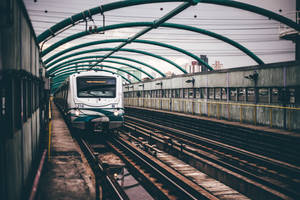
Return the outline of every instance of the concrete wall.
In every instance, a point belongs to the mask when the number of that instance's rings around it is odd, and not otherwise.
[[[194,87],[254,87],[254,82],[244,77],[253,74],[255,70],[259,75],[257,87],[277,87],[300,86],[300,62],[285,62],[283,63],[279,63],[269,64],[262,66],[255,66],[222,70],[200,73],[190,74],[164,78],[155,79],[154,81],[150,81],[144,82],[144,90],[164,89],[183,88],[191,88],[193,84],[189,83],[184,82],[192,78],[196,79]],[[134,87],[129,89],[130,91],[135,90],[142,90],[139,86],[141,82],[128,85]],[[128,91],[128,88],[124,87],[124,92]],[[162,82],[162,86],[155,84]]]
[[[16,130],[9,136],[4,135],[11,130],[0,130],[0,187],[1,199],[13,200],[24,199],[26,198],[25,193],[29,184],[32,180],[34,175],[32,170],[34,165],[38,158],[41,131],[40,130],[40,109],[37,109],[22,125],[20,129]],[[37,77],[40,77],[39,70],[40,66],[39,49],[31,24],[22,1],[18,0],[4,0],[0,2],[0,7],[8,11],[0,20],[0,72],[13,69],[24,70]]]
[[[147,98],[138,98],[125,98],[125,105],[139,106],[181,112],[190,113],[223,119],[247,123],[263,125],[281,128],[294,129],[300,130],[300,108],[299,104],[291,104],[285,105],[289,109],[283,109],[281,103],[265,104],[257,104],[246,102],[237,102],[226,100],[201,99],[193,98],[188,99],[172,98],[163,98],[159,99]],[[277,63],[260,66],[256,66],[223,70],[204,73],[199,73],[191,75],[181,75],[173,77],[163,78],[145,82],[136,83],[124,86],[124,92],[153,90],[164,89],[193,88],[192,83],[186,83],[187,80],[195,79],[194,88],[217,87],[227,88],[234,87],[254,87],[254,81],[245,78],[256,71],[258,75],[257,87],[279,87],[283,88],[288,87],[300,88],[300,62],[287,62],[285,63]],[[162,82],[162,86],[156,84]],[[143,90],[140,85],[144,84]]]

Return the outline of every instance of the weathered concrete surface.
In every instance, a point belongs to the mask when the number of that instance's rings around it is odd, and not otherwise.
[[[91,176],[90,170],[87,166],[83,161],[81,156],[81,152],[75,141],[73,140],[67,127],[60,114],[54,104],[52,104],[52,120],[52,142],[51,159],[46,164],[46,166],[43,171],[40,188],[41,199],[46,200],[70,199],[74,200],[78,199],[79,200],[85,199],[86,200],[95,199],[95,190],[93,182]]]

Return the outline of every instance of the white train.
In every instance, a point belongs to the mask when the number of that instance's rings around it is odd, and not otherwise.
[[[123,99],[122,82],[122,77],[105,72],[88,71],[70,75],[55,94],[54,99],[56,104],[63,112],[66,116],[72,128],[76,128],[82,130],[86,130],[92,132],[102,132],[119,128],[123,125],[124,121],[123,115],[124,113]]]

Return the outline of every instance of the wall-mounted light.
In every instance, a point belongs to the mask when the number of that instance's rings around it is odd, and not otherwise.
[[[195,80],[194,78],[184,81],[187,83],[192,83],[194,86]]]
[[[246,78],[250,80],[252,80],[256,82],[258,80],[258,76],[259,76],[257,72],[255,70],[254,73],[247,76],[244,76],[244,78]]]
[[[161,87],[163,83],[162,82],[158,82],[154,85],[161,85]]]
[[[144,87],[144,84],[139,84],[141,85],[137,85],[140,87]]]

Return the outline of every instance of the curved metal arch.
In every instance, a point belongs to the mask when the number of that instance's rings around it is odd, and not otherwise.
[[[62,76],[59,77],[59,81],[58,79],[55,83],[51,84],[51,88],[52,90],[57,88],[59,87],[55,87],[55,86],[60,84],[64,82],[65,79],[69,76],[73,74],[78,73],[78,71],[74,71],[76,70],[73,71],[68,73],[66,73]],[[112,71],[108,70],[101,69],[97,69],[94,71],[103,71],[108,72],[114,74],[116,74],[120,76],[129,83],[131,84],[131,81],[122,75]],[[80,72],[82,71],[86,71],[84,68],[83,70],[79,70]]]
[[[89,68],[83,68],[76,71],[74,68],[74,71],[66,73],[65,73],[61,76],[57,78],[59,79],[54,81],[57,81],[51,85],[53,85],[57,84],[59,80],[60,81],[63,82],[65,79],[66,78],[70,75],[80,72],[82,72],[87,71],[85,70]],[[120,76],[129,83],[131,84],[131,81],[124,76],[116,72],[115,72],[108,70],[95,68],[97,69],[93,70],[94,71],[101,71],[108,72],[112,74],[116,74]]]
[[[160,74],[163,77],[167,76],[166,75],[156,68],[155,68],[152,66],[141,61],[136,60],[134,59],[118,56],[110,56],[110,58],[125,60],[140,64],[153,70]],[[54,66],[48,70],[48,72],[53,68],[55,68],[64,64],[66,64],[70,62],[86,59],[102,58],[105,56],[101,56],[95,55],[93,56],[89,56],[81,57],[69,60],[66,61]],[[48,67],[52,67],[51,66],[56,63],[52,63],[48,65]],[[106,59],[105,61],[107,61]],[[46,67],[47,69],[47,66]]]
[[[164,27],[166,27],[179,29],[186,30],[207,35],[220,40],[229,44],[237,48],[253,59],[253,60],[259,64],[264,64],[264,62],[248,49],[240,44],[226,37],[213,32],[212,32],[202,29],[195,27],[185,25],[170,23],[164,23],[159,26]],[[51,51],[55,48],[64,44],[70,41],[84,36],[88,34],[85,32],[81,32],[68,37],[56,43],[49,47],[49,51]],[[152,22],[136,22],[134,23],[125,23],[121,24],[113,25],[115,27],[109,27],[113,29],[122,28],[134,27],[147,26],[152,26]],[[54,55],[48,58],[44,63],[46,64],[57,57],[67,52],[83,47],[85,47],[85,44],[81,44],[67,49],[57,53]],[[102,31],[102,27],[97,29],[99,30],[97,31]]]
[[[141,0],[137,1],[129,0],[127,1],[121,1],[107,4],[90,9],[74,15],[56,24],[50,28],[39,35],[37,39],[39,43],[43,41],[50,36],[53,35],[64,28],[86,18],[99,13],[103,14],[105,12],[116,9],[131,6],[151,3],[172,2],[190,2],[191,0],[160,0]],[[197,4],[198,3],[206,3],[226,6],[240,9],[256,13],[262,15],[280,22],[289,26],[296,30],[300,31],[300,25],[289,19],[273,12],[259,7],[248,4],[230,0],[193,0],[193,3]]]
[[[149,44],[158,46],[163,47],[177,51],[193,58],[199,62],[197,63],[201,63],[207,67],[208,69],[213,70],[207,63],[200,58],[194,54],[187,51],[181,48],[171,45],[160,42],[153,41],[149,40],[135,40],[131,42],[134,43],[138,43]],[[88,46],[100,44],[106,43],[125,42],[128,40],[126,39],[111,39],[109,40],[105,40],[90,42],[72,47],[73,51],[75,49],[82,48]]]
[[[54,81],[58,81],[65,80],[65,78],[67,78],[70,74],[74,74],[75,73],[87,71],[86,69],[88,69],[88,67],[82,67],[82,68],[75,70],[77,69],[73,69],[73,71],[70,70],[69,72],[65,73],[62,75],[58,77],[55,77],[58,79]],[[120,74],[117,72],[112,71],[105,69],[101,69],[97,68],[94,70],[92,71],[101,71],[108,72],[112,74],[116,74],[120,76],[125,80],[130,83],[132,82],[124,76]],[[55,84],[57,83],[52,83]]]
[[[169,63],[170,64],[174,66],[178,69],[182,71],[182,72],[186,74],[187,73],[186,70],[185,70],[178,65],[172,61],[168,59],[158,55],[144,51],[132,49],[127,49],[123,48],[125,49],[120,49],[120,51],[124,51],[136,53],[142,54],[154,57],[162,60]],[[74,56],[83,54],[88,53],[96,52],[101,51],[110,51],[114,49],[115,48],[102,48],[98,49],[95,49],[82,51],[71,54],[68,55],[63,57],[56,60],[56,62],[62,61],[63,60]]]
[[[128,74],[136,79],[136,80],[141,81],[141,79],[140,79],[135,75],[131,73],[126,70],[111,66],[107,65],[100,64],[95,66],[102,67],[113,69],[120,71],[121,71]],[[87,64],[86,65],[82,65],[72,66],[66,68],[58,73],[56,73],[54,79],[57,76],[61,75],[66,72],[67,72],[67,70],[71,69],[75,68],[74,69],[78,68],[79,69],[81,67],[89,67],[92,65]]]
[[[49,53],[60,46],[68,42],[73,40],[90,34],[89,32],[83,31],[85,32],[78,33],[65,38],[55,43],[46,49],[42,51],[41,56],[42,57]],[[139,26],[146,26],[142,24],[144,23],[135,22],[133,23],[128,23],[112,25],[98,28],[97,31],[113,30],[113,29],[129,27],[134,26],[132,27]],[[214,69],[210,66],[200,58],[199,59],[196,55],[191,56],[199,62],[206,66],[209,70],[213,70]],[[149,24],[149,27],[152,27],[154,23],[144,22]],[[182,49],[179,51],[184,52],[187,54],[187,51],[185,51]],[[48,59],[49,60],[48,58],[44,63],[48,63]],[[173,47],[174,51],[177,47]],[[52,59],[57,57],[51,57]],[[171,46],[170,46],[167,48],[171,48]],[[114,49],[111,51],[115,51],[115,49]],[[128,41],[126,40],[125,40],[126,42]],[[180,69],[181,71],[183,70],[181,69]],[[179,50],[178,48],[177,51]]]
[[[52,75],[50,74],[55,74],[59,72],[67,67],[71,65],[83,63],[90,62],[95,62],[98,60],[81,60],[83,61],[79,61],[67,64],[61,66],[56,70],[55,70],[48,74]],[[130,67],[131,68],[135,69],[143,73],[149,77],[149,78],[154,79],[154,77],[150,75],[150,74],[143,70],[139,68],[129,64],[115,61],[109,61],[105,60],[104,62],[103,60],[103,63],[106,62],[112,63],[119,64]]]
[[[200,58],[194,54],[187,51],[181,48],[171,45],[159,42],[148,40],[141,40],[135,39],[137,40],[132,41],[132,43],[141,43],[154,45],[171,49],[179,52],[189,56],[198,61],[198,63],[201,63],[211,70],[213,69],[205,62]],[[125,42],[128,40],[126,39],[110,39],[106,40],[96,41],[86,43],[72,47],[63,51],[65,52],[61,53],[58,53],[58,55],[61,55],[72,50],[85,47],[95,45],[106,43],[114,43]]]

